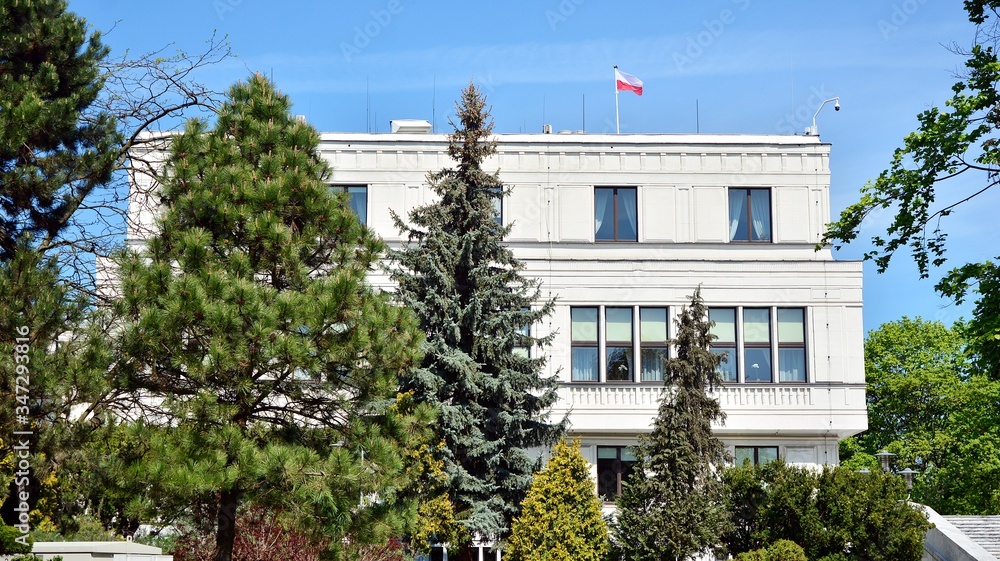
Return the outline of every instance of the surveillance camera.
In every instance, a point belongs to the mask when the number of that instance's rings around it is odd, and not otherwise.
[[[841,107],[839,103],[840,102],[836,102],[834,107],[835,111],[839,111]]]

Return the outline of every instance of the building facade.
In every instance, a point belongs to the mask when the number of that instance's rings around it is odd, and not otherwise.
[[[604,499],[613,500],[632,464],[628,449],[656,416],[663,372],[662,358],[671,355],[669,340],[675,335],[674,319],[699,285],[716,327],[714,351],[728,356],[722,368],[726,384],[717,394],[728,419],[715,429],[737,459],[762,462],[779,456],[792,463],[817,465],[838,463],[838,440],[867,429],[863,359],[862,264],[835,260],[829,248],[815,249],[830,216],[830,147],[815,136],[675,134],[575,134],[498,134],[498,153],[483,166],[498,171],[509,191],[497,209],[497,219],[512,228],[506,242],[526,265],[526,274],[540,278],[543,297],[556,299],[555,311],[544,324],[529,326],[535,336],[555,335],[552,347],[527,351],[547,355],[547,374],[560,379],[559,400],[551,414],[569,417],[571,435],[580,438]],[[348,191],[355,213],[391,245],[403,241],[391,218],[433,201],[426,174],[451,166],[446,135],[423,132],[322,134],[320,152],[332,167],[331,186]],[[145,177],[136,177],[132,197],[130,243],[140,243],[153,224],[155,186]],[[391,289],[387,276],[374,275],[372,283]]]

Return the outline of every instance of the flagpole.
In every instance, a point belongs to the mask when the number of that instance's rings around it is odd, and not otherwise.
[[[615,75],[615,93],[616,115],[616,134],[620,134],[619,115],[619,91],[617,85],[617,72]],[[613,69],[617,70],[617,65],[615,65]]]

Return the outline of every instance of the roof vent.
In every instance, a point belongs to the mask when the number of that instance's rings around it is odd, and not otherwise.
[[[390,120],[391,133],[430,133],[432,130],[432,126],[427,120],[411,119],[401,119],[397,120]]]
[[[543,128],[542,130],[543,134],[552,134],[552,125],[550,124],[543,124]]]

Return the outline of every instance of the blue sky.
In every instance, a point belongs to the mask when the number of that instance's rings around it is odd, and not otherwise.
[[[565,0],[475,2],[395,0],[273,3],[256,0],[181,0],[151,3],[117,0],[70,0],[70,8],[99,30],[113,29],[104,39],[115,53],[175,49],[197,52],[214,32],[227,36],[237,57],[208,69],[197,78],[220,89],[256,70],[267,73],[320,131],[387,131],[390,118],[433,118],[439,131],[448,131],[447,120],[460,89],[472,79],[487,93],[498,132],[539,132],[544,121],[556,130],[585,128],[589,132],[614,132],[613,64],[645,81],[644,96],[621,96],[621,132],[774,133],[802,133],[822,99],[839,95],[843,110],[823,109],[817,120],[822,140],[832,143],[832,202],[835,212],[857,199],[858,189],[885,167],[905,134],[915,128],[917,113],[947,100],[963,59],[946,49],[948,45],[970,46],[974,31],[959,3],[919,0],[828,2],[766,2],[759,0],[664,2]],[[937,297],[932,286],[943,270],[933,271],[929,280],[919,280],[909,255],[898,254],[887,274],[878,275],[871,264],[865,264],[865,330],[906,315],[952,322],[970,312]],[[949,266],[997,256],[1000,239],[993,209],[1000,207],[1000,194],[994,191],[961,208],[943,224],[949,235]],[[955,182],[938,196],[942,203],[958,201],[975,189],[975,182]],[[836,254],[843,259],[858,259],[866,247],[862,240]],[[863,235],[871,236],[892,217],[888,212],[870,220]]]

